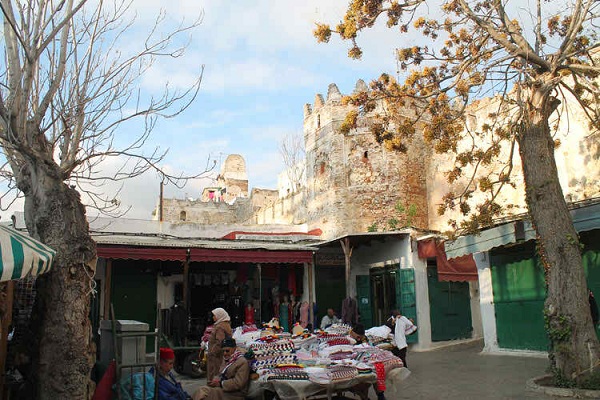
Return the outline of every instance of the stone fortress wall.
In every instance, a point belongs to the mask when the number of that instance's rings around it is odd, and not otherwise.
[[[452,168],[452,156],[435,154],[430,146],[426,145],[419,134],[409,145],[405,154],[387,151],[375,141],[364,120],[359,119],[357,128],[344,135],[340,133],[340,126],[352,107],[341,103],[342,95],[335,84],[330,84],[326,97],[317,94],[313,104],[305,104],[303,129],[305,144],[306,165],[305,178],[298,190],[254,189],[248,196],[248,183],[245,163],[241,155],[229,155],[217,180],[216,188],[223,191],[223,197],[215,201],[208,201],[205,195],[199,200],[164,199],[164,219],[170,221],[182,221],[181,216],[185,212],[186,221],[206,223],[285,224],[306,224],[309,229],[320,228],[323,232],[321,238],[328,239],[349,233],[365,232],[371,229],[390,230],[389,219],[395,219],[399,228],[408,225],[418,228],[443,231],[448,229],[447,220],[463,218],[456,211],[439,216],[437,210],[444,194],[451,190],[458,193],[466,183],[466,179],[459,180],[451,186],[446,182],[446,172]],[[556,138],[561,144],[557,147],[556,156],[562,186],[568,201],[577,201],[600,196],[600,142],[598,133],[590,133],[583,115],[576,110],[569,113],[570,118],[561,118]],[[475,102],[468,111],[468,125],[475,130],[490,119],[488,115],[497,107],[497,98]],[[508,188],[502,194],[501,202],[515,204],[512,214],[524,212],[523,179],[516,174],[515,189]],[[396,204],[417,210],[413,218],[397,211]],[[516,172],[521,170],[518,149],[513,156]],[[365,82],[358,80],[355,90],[366,90]],[[475,197],[474,202],[482,199]]]

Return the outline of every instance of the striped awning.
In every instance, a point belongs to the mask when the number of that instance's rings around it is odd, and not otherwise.
[[[0,225],[0,281],[6,281],[23,278],[29,275],[35,276],[49,271],[52,266],[53,260],[56,252],[52,249],[44,244],[32,238],[26,234],[15,230],[4,225]]]

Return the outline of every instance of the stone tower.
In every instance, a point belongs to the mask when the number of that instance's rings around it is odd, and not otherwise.
[[[224,199],[225,202],[230,202],[238,198],[248,198],[248,178],[245,160],[241,155],[235,154],[231,154],[226,159],[217,178],[217,185],[220,187],[225,188]]]
[[[353,232],[365,232],[374,224],[381,230],[390,230],[389,221],[395,218],[398,229],[409,224],[414,227],[427,228],[428,215],[426,173],[430,157],[428,149],[419,138],[409,144],[407,154],[387,151],[375,141],[364,120],[359,119],[358,128],[351,131],[346,135],[341,134],[339,129],[346,115],[354,107],[341,104],[342,95],[335,84],[330,84],[326,98],[317,93],[313,105],[304,105],[304,133],[306,149],[307,174],[307,220],[311,228],[320,227],[326,236],[330,237]],[[396,209],[396,204],[416,209],[416,215],[410,218]],[[356,85],[356,91],[368,90],[366,84],[360,79]]]

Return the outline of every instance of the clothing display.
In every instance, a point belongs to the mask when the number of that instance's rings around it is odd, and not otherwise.
[[[358,322],[358,307],[357,302],[354,298],[350,297],[346,297],[342,303],[342,309],[341,318],[344,323],[349,324],[353,326]]]
[[[245,345],[254,353],[254,359],[251,363],[251,369],[257,374],[256,385],[275,392],[281,398],[304,398],[336,388],[363,393],[364,389],[377,382],[385,379],[385,375],[392,369],[402,367],[402,361],[389,352],[367,344],[355,345],[356,341],[349,335],[349,325],[335,324],[325,330],[315,334],[305,331],[298,335],[283,334],[274,334],[262,332],[264,336]],[[379,374],[375,373],[376,368],[375,364],[379,365]],[[379,384],[380,389],[386,386]]]

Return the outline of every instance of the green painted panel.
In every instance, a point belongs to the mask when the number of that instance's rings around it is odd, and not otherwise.
[[[543,309],[545,300],[531,301],[517,301],[498,303],[495,304],[495,308],[497,323],[498,344],[500,348],[547,351],[549,343],[547,337],[544,327]]]
[[[588,286],[594,294],[597,302],[600,303],[600,230],[593,231],[580,233],[580,240],[583,245],[583,252],[582,256],[584,268],[586,272]],[[597,326],[596,328],[598,336],[600,336],[600,327]]]
[[[156,325],[157,303],[157,267],[160,262],[134,261],[130,260],[114,260],[112,268],[112,278],[111,301],[113,305],[116,318],[121,319],[134,320],[148,323],[150,331],[154,331]],[[154,340],[146,338],[146,352],[154,352]]]
[[[442,341],[466,338],[472,337],[472,323],[469,286],[467,282],[454,282],[438,281],[437,267],[428,267],[427,271],[428,279],[428,287],[430,306],[430,314],[432,341]]]
[[[408,318],[412,319],[418,327],[417,314],[415,278],[414,269],[400,269],[399,267],[398,271],[400,279],[396,279],[397,288],[396,293],[398,298],[397,305],[400,309],[401,313]],[[407,343],[414,343],[418,342],[418,331],[415,333],[407,337]]]
[[[365,326],[365,329],[368,329],[373,326],[371,302],[370,276],[366,275],[357,275],[356,278],[357,298],[358,308],[361,323]]]
[[[543,311],[546,294],[543,268],[536,254],[534,241],[519,245],[493,250],[490,258],[492,274],[492,282],[494,297],[498,343],[501,348],[540,350],[544,351],[548,349],[549,343],[544,328]],[[580,239],[583,246],[582,258],[589,288],[594,292],[597,298],[600,296],[600,230],[580,233]]]
[[[502,348],[540,350],[547,350],[549,343],[544,329],[543,310],[546,293],[543,268],[538,258],[535,254],[535,245],[532,241],[522,245],[514,246],[493,251],[490,259],[492,276],[492,283],[496,315],[496,325],[498,345]]]

